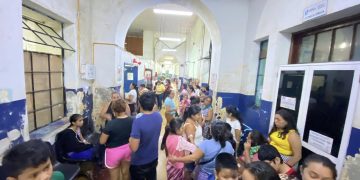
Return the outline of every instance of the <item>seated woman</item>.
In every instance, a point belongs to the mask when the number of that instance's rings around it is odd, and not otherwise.
[[[119,179],[119,175],[125,179],[128,179],[129,175],[129,172],[131,152],[129,145],[129,140],[132,127],[133,119],[127,116],[126,111],[127,104],[125,100],[120,99],[112,103],[112,108],[114,112],[116,117],[107,124],[102,133],[100,137],[100,144],[106,144],[105,157],[105,166],[110,169],[111,180]]]
[[[274,124],[269,134],[270,144],[276,148],[279,152],[281,154],[282,158],[286,164],[290,165],[291,167],[297,165],[302,156],[301,149],[302,148],[300,136],[297,130],[295,123],[294,118],[290,112],[283,109],[281,109],[276,112],[275,117]]]
[[[171,162],[182,162],[186,163],[195,162],[199,161],[198,166],[197,174],[195,179],[202,180],[208,179],[210,178],[214,178],[215,166],[215,159],[217,155],[223,152],[225,153],[234,154],[234,150],[229,142],[225,140],[227,135],[225,122],[217,120],[212,122],[211,129],[212,139],[208,140],[204,140],[194,152],[193,154],[187,156],[181,157],[169,156],[168,159]]]
[[[254,130],[250,132],[247,137],[247,141],[244,144],[244,152],[242,158],[246,163],[249,163],[254,161],[258,161],[258,152],[260,148],[260,146],[268,143],[266,139],[259,131],[255,130]]]
[[[62,147],[64,151],[68,156],[68,157],[72,159],[91,160],[93,159],[94,151],[93,145],[86,141],[81,134],[80,128],[83,126],[83,119],[82,115],[78,114],[73,114],[70,118],[70,125],[68,128],[61,132],[61,139],[63,147]]]

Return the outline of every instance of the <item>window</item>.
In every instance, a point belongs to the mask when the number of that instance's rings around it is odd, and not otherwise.
[[[301,63],[317,63],[328,62],[351,61],[360,61],[360,17],[344,20],[310,30],[294,34],[292,50],[290,58],[290,63],[294,64]]]
[[[25,51],[24,54],[25,69],[26,85],[26,94],[28,115],[29,125],[29,130],[31,131],[55,121],[64,117],[64,113],[65,103],[64,99],[63,66],[62,60],[61,56],[40,53]]]
[[[63,118],[65,114],[65,104],[64,83],[63,76],[64,72],[63,67],[63,58],[64,50],[74,51],[72,47],[65,42],[61,34],[62,30],[62,24],[48,17],[34,11],[26,7],[23,7],[23,33],[24,55],[24,61],[26,93],[27,109],[28,117],[29,131],[32,131],[44,126],[52,122]]]
[[[256,83],[255,96],[255,105],[256,107],[260,107],[261,103],[261,99],[263,87],[263,83],[265,70],[265,66],[267,53],[268,40],[267,40],[260,42],[260,48],[259,61],[257,79]]]

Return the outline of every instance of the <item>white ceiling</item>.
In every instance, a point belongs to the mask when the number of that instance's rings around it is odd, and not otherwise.
[[[155,14],[152,7],[141,13],[134,21],[128,31],[128,36],[136,36],[141,37],[144,30],[154,31],[157,36],[161,36],[163,34],[168,33],[181,34],[185,34],[190,31],[196,19],[198,18],[196,14],[194,14],[191,16],[179,16],[173,15]],[[160,5],[153,8],[173,10],[184,11],[190,11],[180,6],[169,4],[164,5]]]

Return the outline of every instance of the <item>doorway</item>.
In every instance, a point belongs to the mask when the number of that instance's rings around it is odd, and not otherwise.
[[[138,80],[138,67],[130,64],[125,63],[124,67],[124,92],[125,94],[130,91],[130,84],[133,83],[137,84]]]
[[[357,100],[357,94],[359,86],[360,63],[350,63],[334,63],[312,64],[285,65],[280,67],[279,74],[277,92],[275,96],[272,114],[271,123],[272,125],[276,110],[281,109],[287,109],[294,115],[302,141],[302,145],[305,152],[309,151],[315,153],[325,156],[335,163],[339,173],[344,161],[349,141],[355,107]]]

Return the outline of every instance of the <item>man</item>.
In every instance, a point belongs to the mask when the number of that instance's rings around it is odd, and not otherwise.
[[[48,145],[44,142],[40,140],[31,140],[26,142],[19,144],[13,147],[13,148],[6,152],[2,162],[3,173],[5,173],[6,180],[41,180],[60,179],[64,179],[64,175],[59,172],[53,174],[53,168],[51,159],[52,155]]]
[[[150,91],[145,87],[145,84],[140,84],[139,89],[139,95],[140,97],[143,93],[148,92]]]
[[[158,144],[161,128],[162,122],[162,118],[159,112],[152,111],[155,105],[155,95],[151,92],[146,92],[140,97],[139,101],[142,114],[139,114],[136,118],[133,123],[130,137],[129,142],[130,147],[133,152],[131,159],[131,164],[130,169],[131,179],[136,180],[156,180],[156,168],[158,161]]]

